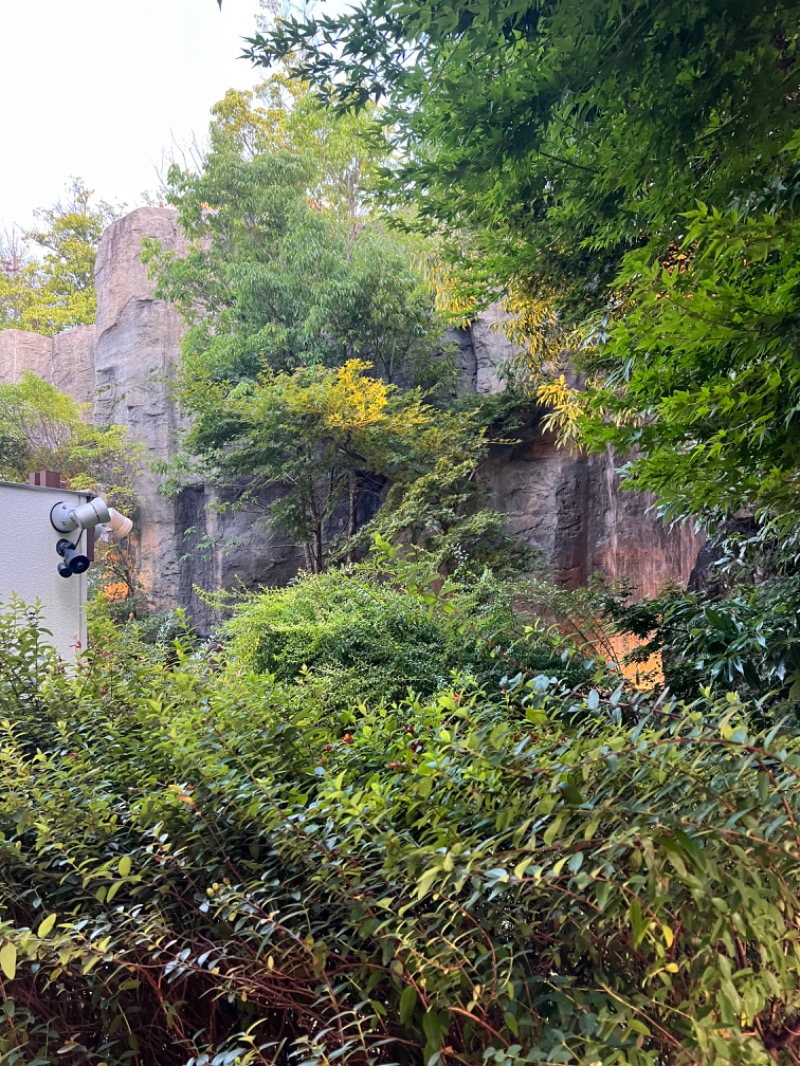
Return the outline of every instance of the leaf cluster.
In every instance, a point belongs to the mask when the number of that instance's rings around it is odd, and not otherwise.
[[[138,449],[130,443],[126,429],[118,425],[96,426],[91,423],[86,405],[82,405],[30,371],[23,371],[19,382],[0,384],[0,480],[26,481],[30,472],[47,469],[59,471],[72,489],[92,491],[111,498],[119,508],[126,509],[135,503],[132,480],[139,458]]]
[[[49,208],[36,211],[36,218],[40,225],[20,238],[14,233],[8,240],[0,240],[0,328],[16,328],[52,336],[72,326],[95,322],[96,296],[94,281],[96,252],[106,227],[121,215],[123,208],[103,201],[92,204],[93,193],[80,178],[71,178],[66,197]],[[35,255],[29,252],[28,240],[37,246]]]
[[[0,626],[0,960],[4,1006],[0,1029],[0,1058],[9,1064],[80,1063],[334,1063],[602,1063],[636,1066],[791,1063],[797,1054],[798,973],[796,856],[800,761],[797,737],[780,725],[760,733],[736,698],[687,703],[615,689],[565,693],[545,675],[509,681],[503,695],[461,678],[432,698],[354,707],[344,729],[311,683],[303,687],[189,659],[181,642],[161,661],[98,619],[91,656],[70,676],[44,653],[36,622],[14,607]]]

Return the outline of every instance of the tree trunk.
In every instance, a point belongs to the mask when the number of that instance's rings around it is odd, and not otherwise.
[[[313,536],[313,546],[312,572],[316,574],[322,573],[324,560],[323,547],[322,522],[315,525]]]
[[[350,471],[348,477],[348,538],[350,542],[348,548],[346,559],[348,563],[355,563],[355,549],[352,543],[358,528],[358,519],[357,515],[358,499],[358,478],[355,471]]]

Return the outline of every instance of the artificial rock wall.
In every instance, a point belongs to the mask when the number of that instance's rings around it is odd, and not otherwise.
[[[182,247],[174,210],[143,207],[112,224],[102,238],[96,269],[98,309],[96,325],[78,327],[51,338],[16,330],[0,331],[0,382],[16,381],[25,368],[33,371],[82,402],[93,402],[95,421],[125,424],[151,461],[169,459],[176,453],[182,419],[170,393],[179,356],[182,323],[171,307],[153,298],[152,285],[141,262],[141,240],[149,236],[178,251]],[[508,515],[509,527],[532,546],[543,551],[557,580],[576,587],[599,569],[611,579],[628,576],[644,596],[654,594],[671,581],[685,586],[699,547],[695,534],[684,528],[669,533],[649,509],[651,499],[620,491],[613,456],[580,456],[556,448],[552,437],[535,425],[524,432],[515,446],[495,450],[479,473],[494,507]],[[211,615],[194,591],[286,583],[302,564],[302,553],[285,536],[267,530],[258,511],[220,511],[218,504],[235,502],[238,490],[197,484],[171,500],[158,493],[158,476],[145,464],[136,486],[142,503],[136,519],[136,545],[140,578],[156,610],[187,606],[201,630],[210,627]],[[499,326],[499,312],[490,312],[456,335],[461,392],[489,393],[501,389],[498,369],[514,352]]]

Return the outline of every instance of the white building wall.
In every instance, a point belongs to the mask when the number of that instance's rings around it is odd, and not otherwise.
[[[56,569],[61,559],[54,547],[62,535],[53,528],[50,519],[51,508],[61,500],[77,506],[88,499],[87,495],[67,490],[0,482],[0,609],[4,608],[15,594],[29,605],[41,603],[43,625],[53,636],[44,638],[54,646],[64,660],[73,661],[86,645],[86,614],[87,582],[86,573],[63,579]],[[85,531],[79,546],[85,552],[86,538]],[[77,531],[68,537],[75,540]]]

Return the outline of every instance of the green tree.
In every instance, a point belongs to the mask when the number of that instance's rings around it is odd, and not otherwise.
[[[418,392],[404,392],[366,373],[370,364],[354,359],[335,369],[316,366],[295,371],[263,374],[254,384],[230,389],[224,384],[198,383],[183,390],[183,401],[195,419],[184,443],[189,452],[200,456],[214,477],[248,478],[254,490],[275,484],[284,491],[268,508],[271,521],[290,532],[304,547],[307,567],[313,573],[321,573],[330,557],[345,550],[352,559],[353,539],[365,519],[374,511],[386,484],[392,484],[403,499],[402,487],[412,485],[443,461],[460,470],[463,481],[475,467],[484,448],[481,431],[462,415],[443,413],[421,402]],[[419,510],[409,509],[398,535],[419,516]],[[340,526],[333,524],[339,511]]]
[[[130,482],[138,457],[137,449],[129,442],[126,428],[116,425],[94,426],[89,419],[88,405],[82,405],[30,371],[24,371],[18,383],[0,384],[0,480],[25,481],[30,472],[45,469],[58,470],[72,488],[89,490],[112,497],[120,509],[132,506],[134,499]]]
[[[0,328],[25,328],[22,324],[27,320],[35,303],[38,273],[37,262],[32,258],[27,243],[15,226],[9,231],[0,237]]]
[[[447,375],[447,359],[435,359],[440,333],[433,311],[433,295],[410,263],[401,240],[374,223],[354,235],[350,226],[310,195],[316,173],[309,157],[286,151],[261,152],[248,160],[228,148],[210,153],[203,174],[189,174],[173,168],[171,201],[178,207],[180,225],[191,243],[186,255],[162,254],[159,245],[150,243],[145,254],[158,278],[157,294],[177,306],[189,326],[183,347],[184,369],[190,379],[235,381],[254,380],[262,369],[289,370],[305,365],[340,365],[351,358],[368,358],[393,381],[402,367],[425,384]]]
[[[376,184],[380,164],[384,162],[389,148],[377,109],[368,107],[357,115],[351,112],[337,114],[322,105],[303,83],[291,79],[284,72],[275,72],[250,91],[230,90],[211,110],[210,143],[213,150],[234,152],[247,160],[262,152],[280,149],[300,154],[310,163],[313,173],[309,193],[312,199],[355,229],[374,215],[372,194]]]
[[[794,24],[798,11],[796,0],[774,0],[757,6],[742,0],[721,5],[712,0],[634,0],[609,3],[605,0],[507,0],[461,5],[448,0],[432,5],[367,0],[354,10],[307,20],[285,19],[251,41],[250,55],[259,64],[286,63],[295,75],[310,82],[322,98],[347,109],[383,99],[386,131],[404,149],[397,184],[409,192],[416,209],[437,223],[469,227],[500,283],[529,272],[582,302],[602,300],[622,254],[652,240],[654,255],[662,254],[666,241],[684,233],[680,214],[698,198],[720,204],[765,190],[782,166],[782,150],[795,126],[787,95],[796,82]]]
[[[75,325],[94,322],[96,313],[96,299],[94,276],[96,254],[103,231],[123,210],[102,201],[92,205],[93,194],[79,178],[72,178],[65,197],[51,207],[35,212],[40,226],[24,235],[27,240],[35,242],[39,249],[34,256],[19,242],[12,241],[2,250],[0,268],[0,328],[18,328],[49,335]]]
[[[711,520],[742,505],[794,517],[800,384],[793,369],[792,267],[797,255],[795,223],[799,172],[795,101],[798,88],[797,1],[635,0],[503,0],[498,4],[409,4],[368,0],[353,11],[309,20],[286,19],[252,39],[250,54],[259,63],[285,62],[323,98],[347,109],[386,99],[385,119],[403,153],[390,187],[434,227],[467,236],[471,255],[463,267],[466,289],[479,282],[487,296],[502,288],[545,304],[543,312],[529,316],[535,328],[552,329],[594,381],[586,407],[590,443],[640,449],[632,484],[661,493],[672,515],[700,514]],[[566,423],[579,404],[565,392],[559,407]],[[549,350],[538,338],[534,352]]]
[[[626,484],[658,493],[662,511],[672,518],[696,513],[717,524],[741,507],[758,510],[783,535],[794,530],[800,511],[800,368],[796,357],[800,331],[797,296],[800,285],[800,220],[792,210],[746,214],[734,209],[724,214],[701,205],[684,219],[686,234],[676,261],[651,265],[630,255],[626,269],[625,311],[603,344],[592,348],[600,370],[587,395],[583,418],[586,438],[596,447],[613,446],[637,457],[627,465]]]

